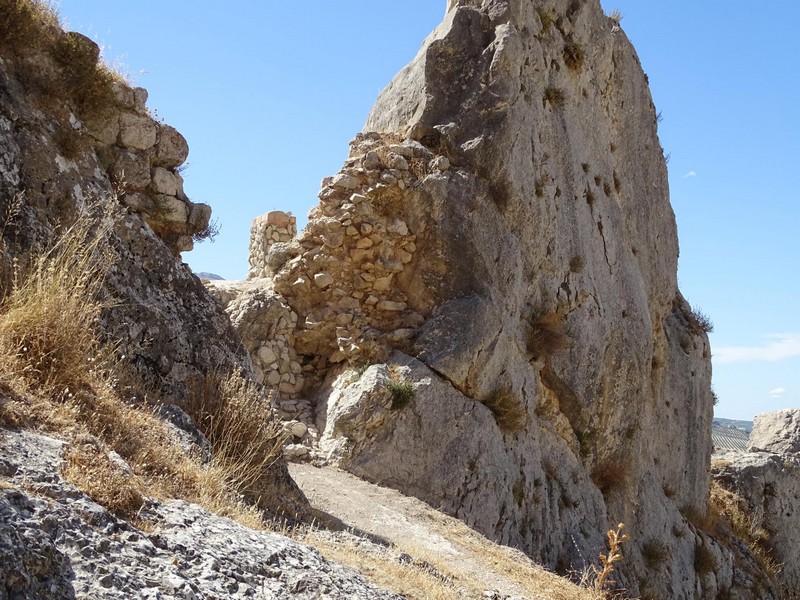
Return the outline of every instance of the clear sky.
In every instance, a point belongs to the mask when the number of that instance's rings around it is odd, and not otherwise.
[[[204,243],[183,257],[195,270],[213,272],[232,279],[245,277],[250,220],[272,209],[291,210],[303,226],[323,177],[336,173],[347,155],[347,143],[361,127],[379,91],[415,55],[422,41],[444,16],[445,0],[344,0],[232,0],[225,2],[206,0],[60,0],[60,12],[68,27],[88,35],[103,46],[108,61],[150,92],[149,107],[188,138],[191,150],[185,188],[194,201],[210,203],[222,229],[215,244]],[[617,8],[623,13],[622,28],[634,43],[649,78],[656,106],[663,114],[659,135],[669,159],[671,198],[677,218],[681,248],[679,283],[686,298],[710,316],[716,327],[711,336],[718,417],[749,419],[757,412],[800,406],[800,275],[797,231],[800,224],[800,184],[795,179],[800,159],[800,34],[800,0],[773,0],[763,3],[726,0],[602,0],[607,13]]]

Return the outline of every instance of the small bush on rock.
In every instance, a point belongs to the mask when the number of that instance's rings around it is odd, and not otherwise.
[[[649,539],[643,546],[642,551],[642,555],[648,568],[652,569],[656,569],[669,557],[669,550],[663,542],[657,539]]]
[[[566,97],[562,90],[554,86],[548,86],[544,92],[544,99],[548,102],[555,107],[560,107],[565,103]]]
[[[392,399],[391,410],[399,410],[406,406],[415,397],[415,391],[413,385],[408,382],[403,382],[392,379],[387,382],[386,385],[387,389],[391,392]]]
[[[483,402],[492,412],[499,428],[505,433],[514,434],[524,429],[527,422],[527,412],[521,402],[510,388],[506,386],[501,386],[489,395]]]
[[[710,317],[698,309],[693,309],[688,316],[691,331],[697,335],[703,332],[707,334],[713,332],[714,327]]]
[[[564,331],[562,316],[554,312],[536,317],[531,322],[527,340],[527,350],[532,354],[534,359],[550,356],[557,351],[569,345],[569,340]]]
[[[579,72],[582,68],[585,58],[585,52],[579,44],[570,41],[563,47],[563,57],[566,65],[571,71]]]
[[[706,545],[698,543],[696,546],[695,551],[694,567],[698,575],[704,575],[715,571],[717,567],[716,559],[711,551]]]
[[[591,474],[592,480],[601,493],[605,496],[612,491],[623,487],[627,480],[627,473],[623,465],[615,460],[609,459],[594,468]]]

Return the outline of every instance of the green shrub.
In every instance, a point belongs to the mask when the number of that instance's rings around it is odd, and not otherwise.
[[[391,379],[386,384],[386,388],[390,391],[392,398],[391,410],[399,410],[406,406],[415,396],[415,391],[413,385],[409,382],[402,382]]]

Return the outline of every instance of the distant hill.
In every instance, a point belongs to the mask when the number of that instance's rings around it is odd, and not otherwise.
[[[749,434],[752,430],[753,425],[753,421],[737,420],[730,419],[720,418],[715,417],[712,422],[714,426],[715,425],[731,427],[743,430]]]
[[[752,421],[736,420],[721,418],[714,418],[712,422],[712,440],[715,452],[733,450],[742,452],[746,451],[749,437],[753,425]]]
[[[207,272],[197,272],[196,274],[199,278],[203,279],[214,280],[224,280],[224,278],[216,274]]]

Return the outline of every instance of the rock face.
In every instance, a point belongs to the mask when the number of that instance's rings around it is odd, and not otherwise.
[[[785,597],[791,599],[800,598],[800,546],[797,541],[800,537],[800,451],[800,410],[794,409],[756,415],[748,453],[729,452],[719,456],[712,471],[714,479],[741,499],[741,508],[750,520],[749,527],[754,531],[761,532],[762,541],[776,562],[782,566],[780,577]]]
[[[748,452],[769,452],[784,455],[790,455],[800,459],[800,409],[793,409],[755,415],[753,427],[749,439]]]
[[[340,173],[326,179],[305,230],[270,260],[273,290],[297,317],[292,339],[316,413],[321,455],[366,479],[388,485],[440,507],[497,540],[520,548],[550,568],[580,573],[604,547],[605,532],[623,520],[632,538],[617,580],[635,597],[705,598],[725,594],[740,598],[774,597],[774,590],[751,591],[747,567],[735,568],[732,552],[683,516],[705,514],[708,499],[712,404],[709,345],[702,321],[678,292],[676,276],[678,245],[655,109],[637,55],[617,23],[604,15],[597,1],[462,0],[454,3],[416,57],[382,93]],[[669,561],[652,561],[655,547]],[[697,556],[712,556],[712,569]]]
[[[126,214],[120,219],[112,242],[118,258],[107,276],[106,291],[117,301],[104,317],[104,327],[145,378],[169,401],[181,403],[193,381],[209,371],[237,366],[249,371],[249,359],[223,312],[188,267],[175,258],[178,253],[192,248],[192,235],[201,236],[209,224],[210,207],[190,202],[184,193],[179,168],[189,154],[186,140],[175,129],[152,118],[146,107],[147,91],[124,84],[98,65],[98,47],[78,33],[64,33],[54,25],[25,22],[25,3],[15,3],[3,16],[3,35],[0,47],[0,296],[8,289],[15,261],[24,266],[31,250],[52,240],[57,224],[70,223],[88,202],[118,193]],[[14,46],[12,32],[26,24],[32,28],[24,42]]]
[[[100,599],[271,598],[392,599],[400,597],[368,586],[360,575],[324,560],[319,553],[277,534],[250,530],[230,520],[211,514],[197,506],[180,501],[150,501],[139,516],[151,525],[145,532],[114,516],[60,477],[60,464],[64,443],[41,435],[2,431],[0,437],[0,578],[2,598],[60,599],[89,597]]]
[[[99,328],[144,381],[144,386],[162,401],[182,406],[209,373],[224,376],[236,370],[250,377],[254,369],[247,353],[224,311],[178,255],[192,247],[192,239],[208,234],[210,207],[190,202],[183,191],[179,168],[189,154],[186,140],[175,129],[152,118],[146,107],[147,91],[130,87],[98,63],[99,48],[81,34],[63,32],[43,3],[3,2],[0,23],[0,300],[7,292],[18,264],[23,270],[31,257],[54,240],[60,227],[93,212],[84,209],[95,200],[119,197],[121,214],[110,239],[114,257],[104,281],[103,291],[110,301]],[[285,482],[289,502],[305,503],[305,499],[290,479],[284,465],[276,465],[277,479]]]

